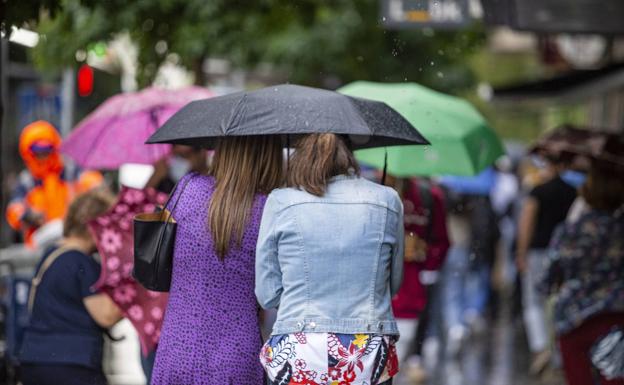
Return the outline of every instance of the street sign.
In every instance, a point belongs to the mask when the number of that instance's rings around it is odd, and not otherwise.
[[[389,29],[401,29],[422,28],[427,27],[437,29],[459,29],[464,27],[469,23],[470,19],[468,4],[468,0],[381,0],[382,24]]]

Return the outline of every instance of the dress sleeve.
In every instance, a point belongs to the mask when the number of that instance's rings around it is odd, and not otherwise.
[[[259,305],[266,309],[278,307],[280,302],[282,291],[283,293],[282,276],[278,259],[278,240],[275,229],[278,213],[278,203],[273,194],[270,194],[266,202],[263,212],[256,249],[255,272],[255,292]]]
[[[100,275],[101,268],[99,264],[89,256],[82,255],[78,257],[81,259],[79,265],[77,274],[79,285],[81,298],[85,298],[98,293],[93,287]]]
[[[545,192],[544,191],[544,186],[543,184],[535,187],[529,192],[529,196],[535,199],[538,203],[539,204],[541,204],[543,200]]]
[[[577,259],[572,256],[577,253],[580,248],[576,241],[582,236],[577,230],[577,224],[561,224],[555,231],[548,249],[548,259],[546,271],[541,282],[539,283],[538,288],[543,294],[549,294],[555,291],[558,286],[562,284],[565,279],[565,272],[571,268],[573,272],[577,269],[576,264]]]

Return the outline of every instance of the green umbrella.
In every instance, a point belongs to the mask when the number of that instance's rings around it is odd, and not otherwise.
[[[411,123],[431,142],[431,146],[400,146],[356,151],[356,158],[362,163],[381,169],[384,165],[384,158],[387,150],[387,173],[400,177],[442,175],[475,175],[490,165],[499,157],[504,154],[503,146],[482,115],[470,104],[462,99],[435,91],[414,83],[399,83],[395,84],[358,81],[342,87],[338,91],[348,95],[382,101],[399,112]]]

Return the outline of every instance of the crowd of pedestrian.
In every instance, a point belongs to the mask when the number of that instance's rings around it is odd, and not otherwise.
[[[559,153],[532,159],[530,167],[521,167],[506,158],[474,178],[410,178],[362,173],[348,136],[325,133],[300,136],[286,157],[279,136],[244,136],[219,139],[211,157],[201,148],[175,146],[173,161],[161,160],[147,186],[171,193],[168,209],[177,224],[170,291],[153,367],[145,370],[152,384],[390,384],[400,368],[418,382],[433,374],[424,363],[425,347],[445,346],[440,355],[457,360],[472,335],[482,333],[497,309],[497,273],[512,286],[517,276],[528,345],[532,355],[529,371],[535,376],[561,361],[567,384],[624,384],[609,364],[609,354],[596,354],[601,340],[622,330],[624,323],[624,167],[613,159],[591,158],[591,166],[580,169]],[[29,243],[34,229],[53,219],[64,218],[63,239],[45,252],[35,271],[29,305],[30,319],[21,348],[22,380],[23,384],[106,384],[101,364],[104,334],[125,315],[109,296],[93,288],[102,268],[93,254],[96,250],[95,234],[88,231],[89,222],[110,210],[116,199],[100,182],[82,190],[70,188],[58,151],[60,141],[43,122],[26,127],[21,152],[35,182],[30,191],[20,185],[6,215]],[[262,338],[260,308],[277,311],[268,339]]]

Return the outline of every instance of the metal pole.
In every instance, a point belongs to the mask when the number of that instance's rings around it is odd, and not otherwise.
[[[9,152],[5,138],[8,136],[6,134],[8,122],[5,113],[5,107],[8,101],[8,78],[7,74],[8,68],[8,39],[0,38],[0,198],[1,220],[2,224],[0,232],[0,247],[4,247],[7,243],[7,230],[8,226],[5,226],[4,219],[4,215],[6,208],[6,199],[5,195],[7,186],[5,186],[6,180],[6,171]]]
[[[64,138],[70,133],[73,126],[74,112],[74,98],[75,81],[74,70],[68,67],[63,71],[61,85],[61,108],[60,131],[63,138]]]

